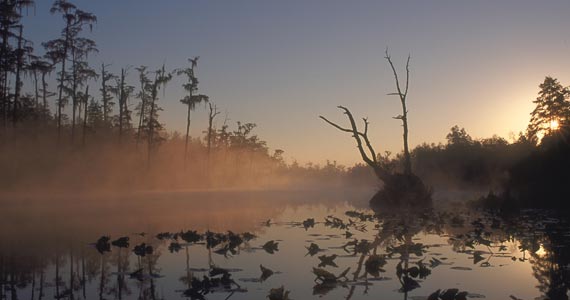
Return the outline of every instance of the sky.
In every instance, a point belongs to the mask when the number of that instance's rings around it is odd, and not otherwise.
[[[257,123],[256,133],[267,142],[271,150],[283,148],[286,161],[325,163],[326,159],[350,166],[361,161],[354,141],[349,134],[337,131],[318,118],[321,114],[338,123],[348,125],[344,115],[336,108],[339,104],[348,107],[356,118],[368,117],[370,124],[369,135],[378,152],[390,151],[396,153],[402,150],[401,121],[391,118],[401,113],[399,99],[386,95],[395,91],[394,79],[383,52],[388,48],[401,77],[405,76],[405,59],[411,54],[408,103],[410,135],[410,145],[444,142],[451,127],[457,124],[475,138],[490,137],[495,133],[506,138],[526,128],[540,84],[546,75],[558,78],[563,85],[570,85],[570,1],[378,1],[298,0],[278,1],[256,0],[231,1],[189,0],[72,0],[81,9],[94,13],[99,19],[92,32],[85,35],[97,41],[99,53],[90,57],[91,65],[111,64],[111,70],[117,74],[122,67],[131,67],[130,84],[137,86],[135,67],[142,65],[157,69],[164,63],[169,70],[187,66],[189,57],[200,56],[196,71],[200,82],[199,92],[207,95],[222,113],[216,121],[219,128],[225,121],[234,128],[237,121]],[[41,53],[41,42],[57,37],[64,23],[60,16],[48,13],[52,1],[36,0],[36,6],[25,19],[25,35],[34,42],[36,50]],[[186,109],[179,101],[184,95],[181,76],[170,82],[160,102],[164,109],[161,118],[169,130],[185,131]],[[207,110],[200,105],[192,115],[191,136],[199,136],[207,126]]]

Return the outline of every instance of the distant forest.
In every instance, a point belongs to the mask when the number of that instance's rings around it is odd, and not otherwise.
[[[118,74],[111,73],[109,64],[90,65],[89,57],[98,51],[96,42],[88,37],[97,17],[64,0],[54,1],[50,12],[62,18],[56,39],[44,41],[38,45],[27,39],[23,16],[35,2],[30,0],[0,0],[0,33],[3,41],[0,50],[0,168],[0,186],[1,190],[90,189],[129,189],[255,187],[313,184],[318,182],[328,184],[373,185],[378,181],[364,163],[347,168],[332,161],[323,166],[284,161],[284,150],[270,151],[267,143],[255,134],[256,123],[246,122],[229,123],[209,97],[200,93],[198,77],[199,57],[188,58],[188,64],[177,68],[139,66],[122,68]],[[546,77],[535,100],[536,108],[531,114],[528,129],[510,141],[498,136],[480,139],[473,139],[464,128],[453,126],[447,136],[447,144],[421,144],[410,151],[414,172],[433,187],[481,188],[515,194],[531,193],[521,187],[530,181],[539,184],[541,178],[557,175],[564,184],[568,179],[568,132],[570,116],[570,90],[551,77]],[[180,88],[187,95],[180,99],[180,108],[187,112],[185,133],[168,132],[161,119],[165,88]],[[189,135],[193,113],[200,106],[206,107],[208,126],[198,138]],[[378,155],[377,161],[387,169],[396,170],[403,168],[404,162],[401,154],[385,153]],[[183,77],[186,83],[179,87],[172,87],[167,83],[175,76]],[[551,169],[545,170],[540,166],[551,163]]]
[[[220,108],[198,90],[198,56],[189,58],[186,66],[169,69],[163,65],[153,69],[147,66],[125,67],[117,74],[112,73],[108,64],[90,65],[89,56],[98,52],[97,43],[88,36],[98,17],[65,0],[54,1],[49,12],[62,18],[61,27],[55,39],[42,42],[40,48],[26,37],[23,16],[34,5],[34,1],[22,0],[0,0],[2,46],[0,50],[0,118],[2,126],[0,144],[0,165],[3,171],[0,177],[0,187],[6,190],[30,190],[37,187],[59,190],[63,188],[78,189],[120,188],[129,189],[243,187],[281,186],[296,180],[301,183],[318,176],[336,180],[345,173],[345,169],[331,162],[322,167],[310,164],[301,167],[296,161],[287,166],[283,158],[284,151],[279,149],[270,152],[267,143],[255,134],[256,123],[238,121],[232,126],[220,112]],[[180,108],[187,112],[186,133],[168,132],[161,120],[163,94],[167,87],[184,89],[185,95],[180,101]],[[201,106],[206,108],[208,127],[204,128],[200,137],[193,137],[189,134],[193,113]],[[167,84],[175,76],[183,77],[185,83],[180,87],[172,87]]]

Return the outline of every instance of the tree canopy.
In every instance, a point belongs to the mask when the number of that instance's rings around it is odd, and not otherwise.
[[[570,103],[568,100],[570,96],[570,90],[562,86],[557,79],[547,76],[544,81],[539,85],[540,89],[538,96],[533,102],[536,106],[531,114],[531,119],[529,123],[527,131],[528,137],[536,143],[540,142],[541,138],[562,126],[567,125],[570,118]]]

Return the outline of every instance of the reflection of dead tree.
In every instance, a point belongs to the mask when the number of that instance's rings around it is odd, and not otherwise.
[[[330,121],[324,117],[320,116],[324,121],[336,128],[342,131],[352,133],[352,135],[357,142],[357,146],[363,160],[372,168],[379,179],[385,182],[388,181],[391,176],[388,171],[381,167],[377,159],[377,155],[369,140],[368,135],[368,126],[369,124],[367,118],[363,118],[364,124],[364,131],[360,132],[357,126],[353,116],[349,109],[343,106],[338,106],[339,109],[343,110],[350,122],[352,128],[345,128],[341,126]],[[363,143],[365,144],[367,149],[365,151]]]
[[[399,79],[393,63],[387,49],[386,48],[385,56],[391,67],[395,80],[397,92],[388,94],[389,95],[395,95],[399,96],[401,102],[402,108],[402,115],[399,115],[393,118],[402,120],[403,126],[403,132],[404,154],[404,172],[407,176],[412,174],[411,167],[411,162],[408,144],[408,128],[407,115],[406,100],[408,92],[409,80],[409,68],[410,56],[408,56],[406,64],[406,83],[403,92],[400,84]]]
[[[368,289],[368,280],[367,275],[368,275],[367,271],[363,268],[366,258],[370,257],[369,252],[364,252],[366,253],[362,253],[357,263],[356,272],[352,273],[354,282],[358,281],[361,277],[365,279],[365,293]],[[382,236],[379,234],[369,246],[369,250],[372,250],[374,255],[376,255],[378,247],[388,239],[388,236]],[[352,285],[350,289],[348,294],[345,299],[350,300],[353,296],[357,285]],[[361,276],[361,273],[363,270],[364,272]]]

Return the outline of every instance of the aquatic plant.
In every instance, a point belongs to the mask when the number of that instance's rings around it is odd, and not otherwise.
[[[283,286],[279,287],[281,288],[273,288],[270,290],[268,296],[266,297],[270,299],[268,300],[291,300],[291,298],[289,298],[290,291],[285,290]]]
[[[328,256],[326,255],[319,256],[318,258],[320,261],[318,267],[321,268],[328,266],[337,267],[339,266],[333,261],[339,256],[335,254],[333,254]]]
[[[271,240],[267,242],[261,247],[268,253],[271,254],[273,254],[279,250],[278,247],[278,245],[279,243],[272,240]]]

